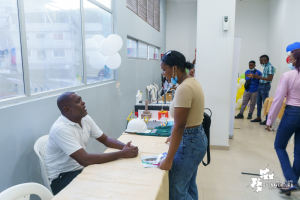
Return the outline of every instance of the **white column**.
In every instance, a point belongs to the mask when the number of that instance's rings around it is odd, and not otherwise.
[[[203,88],[205,97],[205,106],[213,111],[211,131],[211,145],[214,145],[224,147],[228,147],[229,134],[230,130],[230,113],[231,101],[236,101],[231,96],[232,77],[233,52],[235,20],[235,10],[236,0],[197,0],[197,45],[196,78],[201,84]],[[229,22],[229,31],[223,31],[222,22],[224,16],[228,16]]]

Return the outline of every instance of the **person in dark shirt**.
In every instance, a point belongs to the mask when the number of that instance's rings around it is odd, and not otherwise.
[[[250,86],[247,91],[246,89],[243,96],[243,100],[240,112],[236,117],[235,115],[235,119],[242,119],[244,118],[243,114],[246,107],[249,101],[251,100],[249,113],[247,119],[252,119],[252,115],[255,108],[257,97],[257,93],[259,85],[259,79],[252,78],[246,77],[246,81],[252,81],[250,82]],[[249,64],[249,70],[246,71],[245,74],[255,74],[259,76],[263,75],[262,74],[260,71],[255,69],[256,65],[255,61],[250,61]]]

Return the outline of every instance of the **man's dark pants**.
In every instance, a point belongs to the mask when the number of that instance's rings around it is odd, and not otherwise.
[[[261,113],[262,107],[264,103],[265,99],[269,97],[269,92],[271,88],[271,84],[269,83],[259,83],[258,91],[257,96],[257,117],[261,117]],[[267,117],[266,115],[266,121],[267,119],[268,115]]]
[[[58,178],[54,179],[51,184],[51,188],[54,195],[58,194],[61,190],[65,188],[76,176],[82,172],[82,170],[76,170],[78,171],[67,172],[59,174]]]

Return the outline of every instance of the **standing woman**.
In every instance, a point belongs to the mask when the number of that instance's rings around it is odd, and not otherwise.
[[[170,144],[169,150],[166,158],[161,162],[160,169],[165,170],[169,170],[169,199],[190,200],[198,200],[198,192],[196,183],[197,169],[204,157],[206,152],[208,141],[203,129],[202,125],[204,114],[204,96],[202,88],[199,82],[194,78],[187,74],[185,68],[190,69],[191,65],[187,64],[184,55],[177,51],[169,51],[162,57],[161,68],[163,70],[163,74],[170,83],[172,77],[178,77],[178,85],[175,95],[175,97],[170,107],[170,113],[174,120],[174,125],[171,136],[167,140]]]
[[[287,72],[282,75],[275,95],[274,100],[272,105],[268,116],[267,127],[269,131],[271,126],[275,120],[281,108],[283,101],[286,95],[286,108],[282,119],[277,132],[275,140],[275,149],[279,159],[286,181],[292,183],[292,187],[287,185],[280,188],[281,193],[288,194],[291,192],[299,190],[298,182],[300,174],[300,49],[297,49],[291,52],[290,58],[290,62],[289,66],[292,70]],[[294,162],[292,167],[289,159],[286,149],[287,144],[294,132],[295,133]]]

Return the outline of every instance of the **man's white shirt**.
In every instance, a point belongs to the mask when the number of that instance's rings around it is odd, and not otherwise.
[[[70,157],[70,155],[82,148],[86,149],[87,144],[89,137],[96,138],[101,137],[103,133],[93,120],[89,115],[85,116],[81,121],[82,127],[77,123],[74,123],[64,116],[62,115],[55,121],[51,128],[49,135],[49,139],[47,144],[47,148],[45,153],[44,160],[46,168],[47,173],[51,183],[53,179],[56,179],[59,175],[61,173],[79,170],[85,168],[75,160]]]

